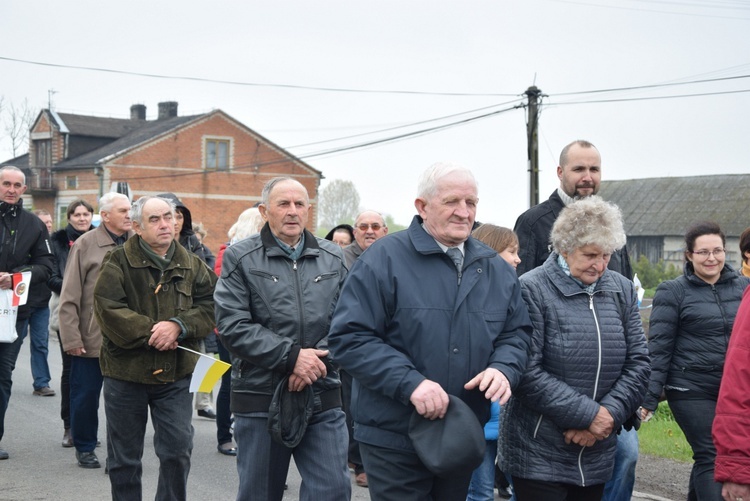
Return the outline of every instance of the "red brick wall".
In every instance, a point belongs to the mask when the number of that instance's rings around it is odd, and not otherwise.
[[[311,199],[316,201],[319,178],[315,172],[305,168],[278,152],[247,129],[220,112],[214,112],[203,119],[123,156],[107,165],[104,187],[105,193],[114,181],[127,181],[135,198],[147,194],[174,192],[191,211],[193,222],[202,222],[208,231],[206,244],[215,254],[227,238],[227,232],[242,211],[254,205],[260,198],[262,187],[269,179],[279,176],[289,176],[298,179],[307,189]],[[232,138],[230,171],[207,171],[203,169],[204,141],[206,137]],[[99,180],[91,170],[74,172],[58,173],[58,186],[64,190],[64,175],[78,175],[79,189],[84,190],[99,186]],[[308,228],[314,230],[316,215],[314,208],[309,215]],[[85,198],[96,206],[96,201]]]

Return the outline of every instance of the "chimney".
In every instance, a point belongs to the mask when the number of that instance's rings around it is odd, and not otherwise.
[[[146,120],[146,106],[142,104],[135,104],[130,107],[130,116],[131,120]]]
[[[162,120],[179,116],[177,114],[178,102],[175,101],[159,102],[158,105],[158,120]]]

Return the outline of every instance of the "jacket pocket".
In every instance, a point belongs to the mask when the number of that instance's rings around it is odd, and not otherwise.
[[[176,306],[178,310],[184,311],[189,310],[192,306],[193,301],[192,294],[192,289],[191,285],[188,281],[184,280],[180,280],[175,283],[174,287],[176,291],[176,298],[177,302]]]

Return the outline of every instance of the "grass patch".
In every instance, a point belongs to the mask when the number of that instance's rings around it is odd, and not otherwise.
[[[661,457],[683,462],[692,462],[692,450],[685,438],[684,434],[674,419],[667,402],[661,402],[651,420],[642,424],[639,431],[640,452],[648,455]]]

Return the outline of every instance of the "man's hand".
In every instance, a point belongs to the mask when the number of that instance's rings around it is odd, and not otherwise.
[[[746,484],[738,484],[730,482],[723,483],[722,496],[725,501],[750,500],[750,485]]]
[[[438,419],[442,419],[446,414],[449,403],[448,395],[438,383],[425,379],[417,387],[410,396],[410,400],[419,414],[424,417],[431,420]]]
[[[306,385],[311,385],[318,379],[326,376],[327,372],[326,365],[321,359],[328,356],[329,350],[321,350],[310,348],[302,348],[299,353],[293,371],[293,375],[298,377]],[[290,378],[290,391],[291,389],[292,378]],[[296,380],[295,385],[299,384]]]
[[[464,385],[465,389],[469,390],[477,388],[481,391],[485,392],[485,398],[494,402],[499,402],[500,405],[504,405],[509,399],[511,395],[511,390],[509,382],[504,374],[498,370],[493,368],[488,368],[481,372]]]
[[[71,356],[81,356],[81,355],[86,353],[86,350],[82,347],[78,347],[80,348],[76,348],[69,350],[68,349],[65,353]]]
[[[288,391],[293,392],[298,392],[303,390],[307,385],[302,378],[294,374],[290,374],[288,381]]]
[[[565,443],[568,444],[573,443],[585,447],[589,447],[596,443],[597,439],[592,433],[587,430],[579,430],[571,429],[564,432]]]
[[[0,272],[0,289],[8,289],[12,288],[12,276],[10,273]]]
[[[587,430],[595,436],[598,441],[606,438],[614,431],[614,421],[610,413],[604,406],[600,406],[599,410],[593,421]]]
[[[174,350],[178,347],[177,338],[181,331],[181,329],[178,323],[170,321],[161,321],[154,325],[151,330],[151,336],[149,339],[148,344],[160,351]]]

